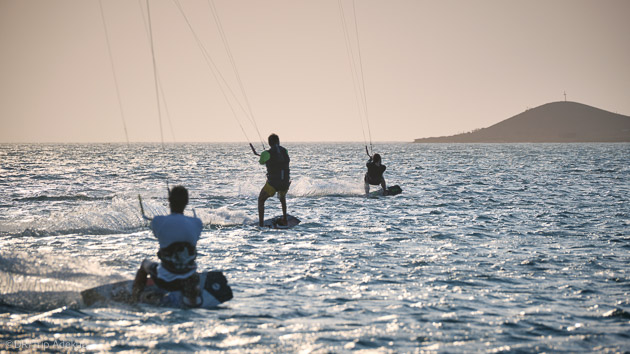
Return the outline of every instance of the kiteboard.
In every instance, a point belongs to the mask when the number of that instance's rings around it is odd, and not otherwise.
[[[402,193],[402,189],[399,185],[395,185],[393,186],[389,186],[387,189],[386,197],[387,196],[393,196]]]
[[[398,185],[395,185],[387,187],[387,192],[383,195],[386,196],[394,196],[399,194],[402,193],[402,188]],[[370,191],[369,196],[372,197],[383,196],[382,190],[379,190],[371,192]]]
[[[298,225],[301,221],[297,218],[291,215],[287,214],[287,225],[281,225],[280,222],[282,219],[282,215],[269,219],[264,220],[263,227],[275,229],[288,229]],[[258,222],[256,222],[255,225],[258,226]]]
[[[223,303],[233,298],[232,291],[223,273],[219,271],[207,271],[199,274],[200,278],[200,284],[203,284],[201,294],[202,302],[199,308],[214,308]],[[98,303],[107,303],[114,302],[130,304],[134,303],[131,296],[133,285],[133,281],[129,280],[103,285],[82,291],[81,294],[83,302],[86,306],[91,306]],[[148,304],[159,307],[182,308],[188,307],[183,303],[183,296],[181,291],[167,291],[156,286],[152,279],[148,277],[146,286],[140,295],[139,303]]]

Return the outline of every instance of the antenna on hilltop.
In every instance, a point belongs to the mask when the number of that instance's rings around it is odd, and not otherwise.
[[[566,103],[567,99],[566,98],[567,94],[566,96],[566,91],[564,91],[564,97],[566,99],[564,99]]]

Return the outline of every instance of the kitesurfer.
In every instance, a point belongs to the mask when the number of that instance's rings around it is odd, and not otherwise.
[[[387,188],[385,180],[382,174],[386,171],[386,166],[381,164],[381,156],[377,153],[370,157],[370,158],[366,164],[367,169],[364,179],[364,183],[365,193],[369,194],[370,185],[380,185],[382,188],[382,194],[385,195],[387,194]]]
[[[199,218],[186,216],[183,214],[189,198],[187,189],[182,186],[175,186],[169,192],[169,203],[171,211],[170,215],[155,216],[151,221],[150,226],[159,243],[158,257],[161,263],[154,262],[147,259],[143,261],[134,281],[132,293],[132,301],[139,301],[149,275],[158,287],[168,291],[181,291],[183,295],[184,306],[193,307],[201,305],[199,282],[199,276],[196,271],[196,244],[200,237],[203,225]]]
[[[258,163],[266,165],[267,171],[267,180],[259,195],[258,202],[259,224],[262,228],[264,224],[264,206],[265,202],[268,198],[273,196],[277,193],[282,206],[282,211],[283,215],[278,224],[283,226],[287,226],[287,216],[286,195],[290,185],[290,171],[289,167],[290,159],[287,151],[284,147],[280,146],[279,138],[277,134],[272,134],[268,137],[269,149],[262,152]]]

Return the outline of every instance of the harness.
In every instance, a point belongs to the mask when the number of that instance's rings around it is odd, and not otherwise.
[[[279,145],[275,145],[268,150],[270,154],[270,159],[266,162],[267,172],[267,178],[271,184],[284,184],[288,182],[290,178],[290,171],[289,167],[290,159],[287,150]]]
[[[174,274],[185,274],[196,269],[196,264],[195,262],[197,254],[194,246],[187,242],[175,242],[167,247],[160,249],[157,255],[162,263],[162,267]]]

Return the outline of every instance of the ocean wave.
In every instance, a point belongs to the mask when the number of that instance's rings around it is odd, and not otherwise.
[[[253,223],[257,220],[257,216],[254,218],[244,210],[240,209],[234,209],[231,207],[226,206],[215,209],[195,209],[195,213],[202,221],[205,227],[224,226],[229,226],[249,224]]]
[[[147,229],[148,222],[142,218],[137,199],[130,197],[113,197],[110,203],[102,204],[83,204],[64,210],[49,212],[39,217],[21,218],[21,215],[16,215],[0,224],[0,236],[21,237],[37,237],[67,235],[105,235],[137,232]],[[195,215],[201,219],[205,228],[254,224],[257,219],[257,215],[237,207],[223,206],[215,209],[201,208],[188,208],[185,214],[191,216]],[[142,200],[146,216],[165,215],[169,213],[165,205],[157,199]],[[216,204],[213,200],[209,200],[211,205]]]
[[[106,228],[91,226],[92,227],[78,228],[70,228],[66,229],[62,228],[58,229],[37,228],[33,229],[29,228],[19,231],[0,231],[0,236],[23,237],[43,237],[50,236],[73,235],[109,235],[125,233],[130,233],[140,231],[144,229],[143,227]]]
[[[613,318],[626,319],[630,319],[630,313],[621,309],[617,308],[604,313],[603,316],[605,318]]]
[[[365,193],[362,180],[356,180],[336,178],[326,179],[316,179],[308,177],[303,177],[293,180],[289,191],[289,195],[300,197],[312,197],[335,196],[364,196]]]
[[[37,216],[24,217],[20,214],[10,216],[0,227],[0,236],[42,236],[76,234],[91,235],[126,233],[140,230],[144,227],[145,223],[140,214],[137,200],[115,197],[109,203],[87,204],[78,203],[72,207],[50,211],[45,209]]]
[[[80,305],[80,296],[79,292],[87,288],[114,281],[127,279],[103,265],[88,259],[72,257],[58,252],[6,250],[1,250],[0,255],[0,302],[7,306],[12,306],[31,311],[44,311],[63,306],[71,306],[76,307]]]
[[[289,197],[313,197],[336,196],[365,196],[362,178],[354,180],[353,179],[333,178],[326,179],[320,178],[313,178],[304,176],[304,177],[293,178],[287,195]],[[265,183],[264,179],[258,183],[251,180],[244,180],[237,183],[237,196],[257,198],[261,189]]]
[[[63,195],[57,196],[41,195],[29,197],[18,198],[14,198],[13,201],[18,202],[34,202],[57,201],[89,201],[108,200],[112,200],[115,196],[106,196],[100,197],[90,196],[83,194],[78,194],[76,195]]]

